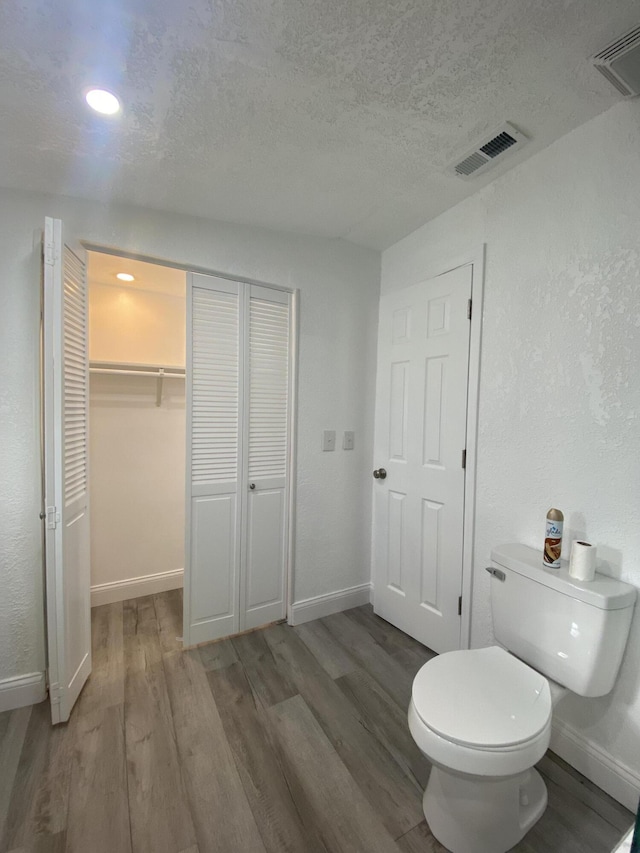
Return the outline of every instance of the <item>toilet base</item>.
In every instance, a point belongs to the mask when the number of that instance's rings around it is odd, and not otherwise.
[[[518,843],[542,815],[547,805],[547,789],[539,773],[533,768],[514,776],[493,778],[466,775],[434,766],[423,799],[424,814],[431,831],[437,840],[452,853],[505,853]]]

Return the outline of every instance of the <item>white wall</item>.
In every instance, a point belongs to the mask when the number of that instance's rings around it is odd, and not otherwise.
[[[545,514],[551,505],[565,512],[565,545],[576,537],[595,541],[610,574],[640,586],[640,251],[640,103],[623,103],[578,129],[383,253],[382,291],[414,283],[434,268],[485,242],[486,262],[479,419],[472,642],[477,647],[492,641],[488,575],[483,571],[495,543],[519,541],[541,549]],[[581,749],[580,769],[603,783],[606,766],[640,786],[640,610],[638,606],[618,685],[610,696],[598,699],[566,698],[557,709],[556,720],[569,726],[563,749],[568,756],[571,738]]]
[[[91,585],[94,600],[101,601],[106,596],[115,601],[113,589],[103,585],[148,576],[181,571],[184,566],[185,443],[185,380],[164,379],[161,407],[156,406],[156,378],[93,374],[90,383]],[[89,280],[89,352],[91,361],[138,363],[185,367],[186,298],[129,287],[103,285]],[[119,586],[114,594],[121,599],[132,596],[132,587]],[[170,580],[173,587],[182,584],[178,575]],[[140,594],[152,588],[147,585],[137,588]]]
[[[133,208],[112,207],[63,198],[0,191],[0,469],[3,475],[0,547],[0,679],[44,669],[43,584],[42,579],[40,509],[38,320],[40,299],[40,237],[45,215],[63,218],[68,233],[90,242],[242,278],[301,289],[295,599],[299,600],[369,582],[370,499],[370,465],[380,254],[339,240],[316,239]],[[356,450],[322,454],[319,447],[323,428],[356,430]]]
[[[184,295],[180,296],[132,287],[109,285],[91,281],[91,263],[89,263],[89,337],[90,359],[97,361],[118,361],[128,363],[141,363],[184,367],[186,347],[186,274],[177,272],[184,280]]]

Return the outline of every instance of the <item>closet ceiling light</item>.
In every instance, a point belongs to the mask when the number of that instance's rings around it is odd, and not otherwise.
[[[117,113],[121,110],[121,105],[119,99],[112,93],[103,89],[94,88],[86,92],[85,99],[88,105],[97,112],[104,115],[113,115]]]
[[[116,276],[119,280],[129,282],[135,281],[135,277],[133,275],[126,273],[120,273],[116,274]]]

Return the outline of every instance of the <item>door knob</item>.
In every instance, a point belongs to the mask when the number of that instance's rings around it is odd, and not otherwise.
[[[380,468],[373,471],[373,477],[377,479],[381,479],[383,480],[386,478],[387,474],[386,470],[384,468]]]
[[[253,490],[255,490],[256,486],[255,483],[251,483],[250,485],[250,489]]]

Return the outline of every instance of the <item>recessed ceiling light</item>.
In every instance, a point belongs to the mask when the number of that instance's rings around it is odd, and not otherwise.
[[[135,277],[133,275],[126,273],[120,273],[116,274],[116,276],[119,280],[123,281],[130,282],[135,280]]]
[[[104,115],[113,115],[119,112],[121,108],[119,99],[112,93],[104,89],[93,88],[86,92],[85,99],[88,105],[97,112]]]

